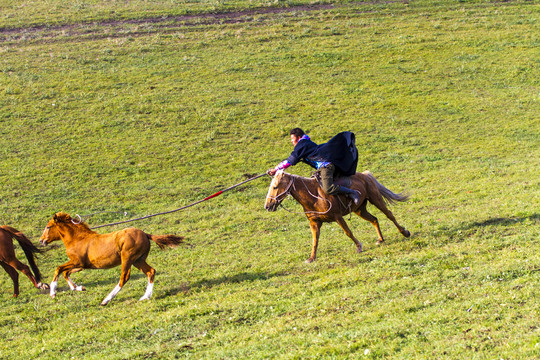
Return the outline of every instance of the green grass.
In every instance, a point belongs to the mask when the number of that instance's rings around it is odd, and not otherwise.
[[[532,359],[540,357],[539,270],[540,159],[538,2],[476,2],[344,3],[334,9],[243,16],[241,23],[209,23],[196,18],[183,22],[109,24],[108,20],[139,19],[291,4],[191,2],[3,2],[0,23],[0,43],[0,223],[14,226],[36,241],[56,210],[84,215],[97,212],[128,212],[130,218],[178,208],[265,171],[290,154],[289,128],[301,126],[319,143],[342,130],[355,131],[360,154],[359,170],[369,170],[392,191],[410,191],[411,201],[391,208],[398,219],[414,235],[407,240],[376,210],[387,243],[377,247],[373,226],[354,216],[348,222],[366,251],[360,254],[335,223],[323,226],[317,262],[305,265],[311,246],[310,226],[303,216],[282,211],[268,213],[262,208],[270,179],[263,178],[190,209],[131,224],[153,234],[174,233],[185,236],[192,246],[163,252],[154,246],[147,260],[157,269],[155,293],[150,301],[138,302],[147,280],[135,271],[129,283],[106,308],[98,305],[118,281],[119,269],[84,271],[72,276],[89,290],[73,294],[62,279],[55,300],[33,289],[28,279],[21,277],[21,296],[11,299],[12,281],[1,272],[0,358],[89,359],[186,358],[277,358]],[[67,260],[62,243],[41,256],[38,263],[48,282],[56,267]],[[86,219],[92,226],[126,219],[119,213],[100,213]],[[308,176],[309,168],[298,164],[291,172]],[[291,198],[284,205],[295,212],[301,209]],[[23,29],[35,25],[51,26],[31,32]]]
[[[37,0],[19,1],[4,0],[1,6],[2,10],[2,21],[4,26],[8,28],[31,25],[35,26],[84,23],[105,19],[113,19],[117,20],[128,19],[169,17],[204,12],[212,12],[268,6],[286,5],[290,2],[240,1],[229,2],[221,1],[189,1],[173,0],[165,1],[161,0],[153,1],[136,0],[130,1],[86,1],[74,0],[62,1],[58,0],[42,1]]]

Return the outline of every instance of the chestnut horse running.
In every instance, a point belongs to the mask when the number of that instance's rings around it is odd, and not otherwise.
[[[162,249],[176,246],[183,242],[183,237],[172,235],[150,235],[137,228],[129,228],[106,234],[100,234],[91,230],[87,224],[74,221],[66,212],[59,212],[49,221],[40,239],[42,246],[57,240],[63,240],[69,260],[57,268],[50,286],[50,297],[55,298],[58,278],[61,272],[72,290],[82,291],[86,288],[77,285],[70,279],[70,274],[86,269],[103,269],[112,268],[121,265],[121,274],[119,283],[100,304],[107,305],[118,293],[129,279],[132,265],[144,273],[149,278],[145,293],[139,300],[145,300],[151,297],[153,289],[155,270],[146,263],[146,259],[150,250],[151,239]]]
[[[391,211],[387,208],[385,200],[390,203],[401,202],[408,200],[407,195],[393,193],[377,181],[370,172],[357,173],[350,178],[351,182],[350,188],[359,192],[360,198],[359,205],[355,205],[350,199],[342,195],[338,196],[329,196],[324,193],[315,178],[307,178],[278,171],[275,175],[270,185],[265,204],[265,208],[269,211],[275,211],[285,198],[290,195],[303,206],[305,214],[310,222],[313,239],[313,243],[311,255],[305,262],[310,263],[315,260],[319,241],[320,229],[325,222],[337,222],[347,235],[355,244],[358,252],[362,252],[362,245],[354,236],[344,219],[345,215],[353,212],[371,223],[376,229],[378,236],[378,245],[384,241],[377,218],[367,211],[366,206],[368,201],[374,205],[386,215],[395,225],[403,236],[410,237],[410,232],[398,224]]]
[[[20,271],[27,276],[36,288],[41,289],[47,289],[48,285],[41,282],[41,274],[35,262],[34,253],[42,253],[23,233],[9,226],[0,226],[0,264],[10,276],[14,285],[14,292],[13,297],[17,297],[19,294],[19,275],[17,271]],[[21,247],[27,258],[32,270],[26,265],[20,262],[16,257],[13,243],[13,239],[16,239]]]

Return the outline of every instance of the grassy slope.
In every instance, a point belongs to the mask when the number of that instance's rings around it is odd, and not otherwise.
[[[538,302],[539,222],[538,8],[534,3],[463,3],[446,5],[412,2],[409,6],[401,4],[357,5],[330,11],[258,16],[246,24],[179,27],[164,33],[150,25],[145,36],[132,36],[128,27],[122,37],[102,38],[61,36],[52,40],[17,40],[0,44],[0,148],[1,180],[0,222],[17,227],[36,240],[54,211],[87,214],[96,211],[128,211],[131,217],[177,208],[244,179],[244,174],[259,174],[289,154],[287,130],[301,125],[320,143],[344,128],[357,132],[361,169],[370,169],[389,189],[411,191],[412,202],[392,208],[398,218],[414,235],[407,241],[376,211],[388,243],[377,248],[371,225],[355,217],[349,221],[367,251],[359,256],[336,224],[323,227],[318,263],[305,265],[311,242],[306,219],[286,212],[267,213],[261,208],[269,180],[257,180],[241,191],[230,193],[184,212],[134,224],[151,233],[184,234],[195,247],[161,252],[154,246],[148,261],[158,269],[154,299],[138,304],[146,280],[137,273],[108,308],[97,306],[117,281],[119,270],[86,271],[73,277],[89,289],[84,293],[61,292],[54,301],[32,289],[28,280],[21,278],[22,296],[10,299],[11,284],[6,274],[0,276],[4,307],[1,313],[1,358],[135,358],[142,357],[287,358],[331,357],[472,358],[536,358],[540,350]],[[47,278],[66,257],[62,244],[39,259]],[[87,220],[94,225],[120,219],[118,214],[98,214]],[[308,175],[310,170],[300,165],[293,172]],[[285,206],[299,211],[291,199]]]
[[[303,0],[286,1],[278,0],[271,1],[257,0],[214,1],[204,0],[155,0],[151,1],[141,0],[120,1],[116,0],[107,1],[91,0],[84,1],[76,0],[50,0],[46,1],[38,0],[4,0],[0,5],[1,13],[0,18],[2,22],[0,26],[7,28],[12,28],[32,26],[51,26],[67,24],[89,23],[105,19],[110,20],[142,19],[151,18],[163,18],[204,13],[235,12],[233,11],[261,8],[284,7],[299,5],[311,5],[330,4],[330,1],[319,1],[315,2]]]

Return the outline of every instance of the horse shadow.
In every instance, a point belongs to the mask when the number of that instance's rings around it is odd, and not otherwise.
[[[186,294],[194,289],[207,289],[224,284],[237,284],[245,282],[251,282],[261,280],[265,281],[276,277],[287,276],[288,272],[276,272],[272,273],[264,272],[256,272],[252,273],[245,272],[230,276],[222,276],[218,278],[201,280],[193,283],[183,283],[178,287],[167,291],[162,295],[157,298],[164,298],[172,295],[176,295],[181,293]]]
[[[533,214],[533,215],[521,217],[515,217],[493,218],[477,222],[473,222],[468,224],[465,224],[457,230],[468,230],[480,228],[484,228],[492,226],[508,226],[525,223],[526,221],[537,222],[540,220],[540,214]]]
[[[536,213],[527,216],[507,217],[497,217],[474,221],[457,223],[455,226],[444,227],[439,230],[418,230],[411,236],[412,242],[415,248],[426,248],[433,244],[428,240],[432,235],[437,238],[439,243],[459,243],[465,241],[466,238],[485,231],[490,231],[497,227],[502,228],[508,228],[518,226],[536,225],[540,224],[540,214]]]

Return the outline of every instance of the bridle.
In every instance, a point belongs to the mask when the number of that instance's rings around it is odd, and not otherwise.
[[[49,239],[49,237],[50,229],[54,226],[51,226],[47,225],[44,230],[43,234],[42,235],[43,241],[40,240],[40,244],[41,242],[42,244]],[[77,219],[78,217],[78,222],[73,219],[71,219],[71,223],[75,225],[78,225],[82,223],[83,221],[80,215],[76,214]]]
[[[323,212],[318,211],[314,211],[294,212],[289,210],[282,205],[282,201],[290,194],[292,188],[296,191],[295,180],[296,176],[291,174],[291,180],[283,192],[275,196],[269,196],[267,197],[279,203],[281,207],[288,212],[296,214],[316,214],[323,215],[327,213],[331,210],[332,206],[332,202],[326,198],[321,197],[312,193],[301,177],[300,179],[310,196],[316,199],[323,200],[327,202],[329,206],[327,210]],[[282,197],[280,196],[285,195]]]
[[[71,221],[71,222],[76,225],[81,224],[83,220],[82,219],[80,215],[78,214],[76,214],[76,218],[77,216],[79,220],[78,222],[73,220],[72,218]]]
[[[294,185],[294,178],[295,177],[291,176],[291,180],[284,191],[281,193],[275,196],[268,195],[267,197],[272,200],[279,203],[280,206],[281,204],[281,203],[289,194],[290,196],[291,187],[295,186]]]
[[[45,245],[49,238],[49,234],[50,230],[52,227],[47,225],[40,239],[40,243],[43,245]]]

